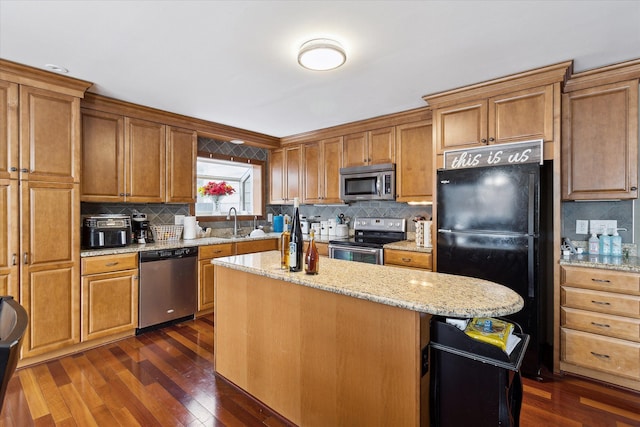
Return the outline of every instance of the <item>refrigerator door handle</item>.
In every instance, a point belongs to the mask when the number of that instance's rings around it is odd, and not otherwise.
[[[534,266],[535,260],[534,254],[535,250],[535,241],[533,236],[528,236],[528,265],[527,269],[528,291],[528,297],[533,299],[536,295],[535,284],[535,276],[534,272],[535,264]]]
[[[439,229],[436,231],[443,233],[450,233],[453,231],[450,229]]]

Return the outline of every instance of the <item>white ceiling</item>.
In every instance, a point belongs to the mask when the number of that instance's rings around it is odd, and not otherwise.
[[[49,62],[69,69],[69,75],[96,83],[89,91],[123,100],[279,137],[424,106],[421,96],[572,59],[575,72],[640,57],[640,1],[202,1],[28,1],[0,0],[0,57],[42,69]],[[297,65],[296,50],[306,40],[319,37],[334,37],[346,47],[348,58],[345,66],[332,72],[311,72]]]

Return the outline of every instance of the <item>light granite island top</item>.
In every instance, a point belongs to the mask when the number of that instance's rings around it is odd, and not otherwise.
[[[464,318],[501,316],[515,313],[522,309],[524,303],[522,298],[513,290],[490,281],[454,275],[334,259],[322,257],[320,261],[320,271],[318,275],[308,275],[303,272],[292,273],[280,269],[280,253],[274,251],[212,259],[213,264],[283,281],[353,297],[423,313],[443,316]]]

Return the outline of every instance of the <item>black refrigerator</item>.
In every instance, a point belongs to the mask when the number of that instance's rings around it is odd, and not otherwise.
[[[520,325],[524,333],[530,335],[530,342],[520,370],[526,376],[539,377],[544,352],[547,345],[547,290],[551,283],[550,279],[552,252],[549,245],[552,240],[551,165],[529,164],[490,166],[465,169],[437,170],[437,271],[489,280],[513,289],[524,298],[524,307],[520,312],[505,317]]]

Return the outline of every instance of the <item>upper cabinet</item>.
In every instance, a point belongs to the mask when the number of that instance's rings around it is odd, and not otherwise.
[[[423,202],[432,201],[434,175],[433,170],[433,164],[432,125],[430,120],[396,126],[396,157],[397,161],[396,176],[396,184],[397,202]]]
[[[0,80],[0,179],[5,178],[9,178],[18,179],[19,158],[18,151],[19,142],[18,129],[18,84]]]
[[[301,192],[302,154],[302,148],[299,144],[294,146],[289,146],[271,151],[269,164],[270,174],[269,189],[270,187],[270,203],[278,204],[289,203],[293,203],[295,197],[301,198]]]
[[[166,130],[164,125],[149,121],[125,117],[115,114],[83,109],[82,113],[83,155],[82,193],[81,200],[95,202],[118,202],[155,203],[163,202],[165,198],[165,135]]]
[[[344,136],[344,167],[360,166],[395,162],[395,127],[386,127],[378,129],[355,133]]]
[[[562,101],[563,138],[562,149],[562,196],[563,200],[624,199],[638,198],[638,87],[640,75],[640,59],[592,71],[574,74],[566,85]]]
[[[171,203],[195,203],[196,196],[195,191],[197,146],[197,133],[192,130],[168,127],[167,132],[166,155],[166,202]]]
[[[304,164],[303,203],[340,203],[339,184],[339,170],[342,166],[343,152],[343,137],[336,137],[309,144],[303,145],[303,158]]]
[[[551,160],[554,156],[554,143],[560,142],[560,97],[561,87],[571,68],[571,62],[566,62],[443,93],[423,97],[434,108],[434,143],[436,155],[440,156],[445,150],[465,149],[479,146],[540,139],[544,139],[544,157]]]

